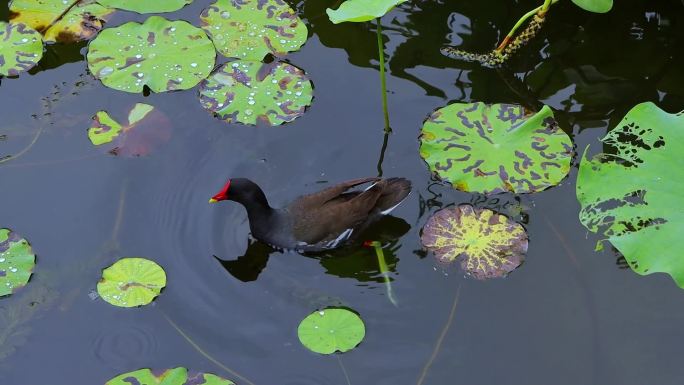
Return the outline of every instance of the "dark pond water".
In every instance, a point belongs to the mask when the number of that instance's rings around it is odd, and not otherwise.
[[[537,108],[543,103],[551,105],[580,151],[588,144],[599,150],[599,138],[635,104],[650,100],[672,113],[684,109],[684,6],[679,0],[618,1],[612,13],[601,16],[580,12],[567,1],[554,7],[542,35],[503,69],[490,69],[441,57],[439,47],[449,43],[486,52],[519,15],[538,4],[534,2],[412,1],[383,18],[390,73],[388,83],[392,128],[381,168],[384,175],[411,178],[415,193],[378,230],[402,236],[386,247],[398,308],[389,303],[373,252],[360,248],[317,259],[292,253],[271,253],[256,244],[248,248],[248,225],[244,210],[236,204],[207,205],[207,200],[229,176],[246,176],[258,182],[276,206],[334,181],[377,174],[383,139],[376,41],[372,24],[330,25],[324,11],[334,0],[293,3],[310,28],[309,42],[287,60],[307,71],[315,85],[315,102],[305,116],[283,127],[257,128],[225,124],[206,113],[197,101],[196,90],[144,96],[108,90],[86,72],[85,45],[50,47],[39,69],[15,79],[0,79],[0,148],[0,155],[15,154],[28,145],[42,126],[43,132],[28,153],[0,165],[0,227],[10,227],[30,239],[39,258],[33,279],[21,293],[0,300],[0,383],[34,385],[102,384],[117,374],[139,368],[184,366],[234,378],[240,384],[326,385],[347,383],[340,361],[353,384],[636,384],[681,384],[684,373],[682,345],[684,317],[684,293],[664,274],[642,277],[621,266],[614,251],[593,252],[598,238],[581,227],[574,190],[576,167],[562,185],[536,195],[483,197],[462,193],[432,179],[417,151],[419,126],[431,111],[453,101],[515,102]],[[525,264],[505,279],[483,282],[440,267],[420,249],[418,233],[430,214],[441,207],[466,202],[503,211],[520,201],[531,243]],[[155,105],[174,123],[171,141],[148,157],[134,159],[116,158],[91,147],[85,132],[93,112],[103,109],[121,114],[137,101]],[[156,260],[167,270],[169,285],[153,305],[137,309],[120,309],[89,297],[103,268],[123,256],[142,256]],[[366,321],[367,338],[356,350],[337,357],[312,354],[299,344],[296,333],[298,322],[315,308],[330,304],[342,304],[356,309]],[[198,0],[170,17],[195,22],[208,0]],[[420,380],[459,293],[453,320],[426,375]],[[199,353],[176,327],[206,354],[248,379],[242,381]],[[108,26],[144,17],[120,12]],[[0,20],[7,20],[7,6],[0,6]],[[224,269],[214,255],[233,262]]]

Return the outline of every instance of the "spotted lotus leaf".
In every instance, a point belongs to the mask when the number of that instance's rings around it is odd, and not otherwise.
[[[172,12],[178,10],[191,3],[194,0],[97,0],[98,3],[106,7],[131,11],[143,14],[148,13],[153,13]]]
[[[108,381],[105,385],[199,385],[235,385],[233,382],[215,375],[207,373],[195,372],[189,372],[187,368],[177,367],[179,368],[161,370],[149,369],[142,369],[122,374]]]
[[[28,241],[24,239],[10,229],[0,228],[0,297],[11,294],[27,284],[32,273],[35,263],[35,256]]]
[[[0,76],[16,76],[21,72],[26,71],[35,66],[42,57],[43,53],[43,43],[41,35],[36,31],[22,23],[10,23],[0,22]]]
[[[681,166],[684,161],[684,114],[668,114],[652,103],[642,103],[630,110],[618,126],[609,132],[602,140],[609,149],[608,153],[598,155],[591,160],[585,157],[580,163],[576,190],[578,199],[581,205],[580,220],[590,231],[602,234],[619,250],[636,273],[643,275],[659,272],[669,273],[678,285],[684,289],[684,240],[681,235],[684,224],[684,210],[681,205],[681,197],[684,190],[684,172]]]
[[[372,20],[383,16],[396,6],[408,0],[345,0],[337,10],[329,9],[326,10],[330,20],[335,24],[343,22],[362,22]]]
[[[170,135],[170,123],[166,117],[149,104],[137,103],[129,113],[127,124],[120,124],[105,111],[99,111],[93,118],[93,122],[88,131],[88,136],[92,143],[97,146],[111,143],[108,152],[114,155],[131,156],[141,156],[148,155],[152,148],[169,139]]]
[[[262,60],[267,54],[271,53],[277,56],[281,56],[291,51],[296,51],[305,43],[308,33],[307,28],[288,4],[281,0],[218,0],[201,13],[201,26],[211,37],[217,50],[224,56],[247,60]]]
[[[112,305],[122,307],[134,307],[148,304],[159,294],[166,284],[166,275],[163,269],[153,261],[142,258],[123,258],[104,270],[101,279],[97,285],[97,291],[101,298]]]
[[[516,268],[523,262],[528,246],[528,238],[525,230],[522,225],[505,216],[488,209],[478,209],[466,204],[437,211],[427,222],[422,230],[421,241],[426,248],[434,252],[437,259],[442,263],[449,264],[459,260],[463,270],[477,279],[486,279],[504,276]]]
[[[365,325],[359,316],[355,313],[349,310],[341,308],[327,308],[313,313],[312,313],[302,320],[298,328],[298,337],[303,345],[310,350],[322,354],[332,354],[338,351],[345,352],[354,348],[362,341],[365,336]]]
[[[218,117],[228,122],[238,122],[252,125],[261,123],[273,126],[292,121],[302,115],[311,103],[312,99],[313,88],[310,81],[302,70],[289,64],[282,62],[265,63],[253,61],[234,61],[223,65],[207,79],[202,82],[200,88],[200,101],[203,107],[212,112]]]
[[[170,21],[158,16],[152,16],[142,24],[130,22],[115,28],[104,29],[90,44],[87,56],[89,69],[94,76],[102,81],[104,85],[115,89],[133,93],[142,91],[145,85],[155,92],[189,89],[208,76],[214,66],[216,53],[210,40],[203,31],[184,21]]]
[[[573,151],[571,139],[558,126],[549,107],[545,106],[537,113],[528,112],[523,106],[507,104],[490,104],[478,103],[456,103],[436,110],[424,123],[420,137],[420,153],[432,172],[453,184],[458,190],[488,194],[501,192],[528,193],[540,191],[559,183],[569,172]]]
[[[12,0],[10,4],[10,21],[24,23],[43,34],[45,42],[62,42],[66,43],[86,40],[92,38],[101,30],[103,25],[114,11],[90,0]]]

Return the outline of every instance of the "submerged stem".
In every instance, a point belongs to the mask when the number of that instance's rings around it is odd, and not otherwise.
[[[27,147],[26,147],[20,152],[17,155],[8,157],[3,159],[0,159],[0,164],[1,164],[10,160],[14,160],[18,158],[30,150],[37,141],[41,134],[43,130],[43,126],[41,125],[36,134],[32,140]]]
[[[339,365],[345,377],[345,378],[347,385],[351,385],[350,379],[348,375],[347,371],[341,359],[339,354],[337,355],[336,355]]]
[[[380,67],[380,71],[382,94],[383,111],[385,127],[384,128],[385,132],[387,133],[391,132],[388,109],[386,80],[385,69],[384,50],[382,38],[382,28],[380,18],[377,18],[376,21],[377,26],[376,30],[377,34],[377,40],[379,56]]]

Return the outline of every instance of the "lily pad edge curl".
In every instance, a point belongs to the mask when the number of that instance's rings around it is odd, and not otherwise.
[[[457,206],[440,209],[431,216],[421,230],[421,243],[424,247],[433,252],[439,262],[446,265],[459,261],[463,271],[477,279],[484,279],[504,277],[517,268],[523,263],[528,247],[528,236],[523,226],[505,215],[498,213],[486,208],[476,208],[469,204],[462,204]]]
[[[478,192],[486,195],[507,192],[519,194],[538,192],[557,185],[568,176],[574,153],[572,141],[566,133],[559,128],[550,107],[545,106],[537,113],[526,110],[523,106],[511,104],[490,104],[476,102],[472,103],[454,103],[437,109],[425,120],[419,136],[420,154],[436,177],[452,184],[456,189],[466,192]]]

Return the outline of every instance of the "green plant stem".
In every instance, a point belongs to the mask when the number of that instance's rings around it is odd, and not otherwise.
[[[30,150],[37,141],[41,134],[43,130],[43,125],[41,125],[38,130],[36,134],[32,140],[27,147],[26,147],[20,152],[15,156],[11,156],[7,158],[3,159],[0,159],[0,164],[8,161],[17,159],[18,158],[23,155]]]
[[[379,56],[380,68],[381,85],[382,91],[382,97],[384,120],[385,125],[384,130],[387,133],[391,132],[388,109],[386,80],[385,69],[384,51],[382,35],[382,30],[380,18],[377,18],[376,21],[377,26],[376,30],[377,34],[377,40]]]
[[[543,17],[548,11],[551,5],[555,4],[558,0],[544,0],[544,3],[540,6],[528,12],[519,19],[503,40],[496,50],[500,52],[504,49],[513,38],[520,27],[530,18],[536,14],[538,14]]]
[[[347,385],[351,385],[350,379],[348,375],[347,371],[341,359],[339,354],[336,355],[340,367],[345,377],[346,383]]]
[[[387,295],[391,303],[396,307],[398,307],[398,302],[395,297],[392,288],[391,284],[391,280],[389,276],[389,269],[387,265],[386,261],[384,257],[384,252],[380,242],[374,241],[371,244],[375,250],[378,261],[380,271],[383,277],[386,289]]]

